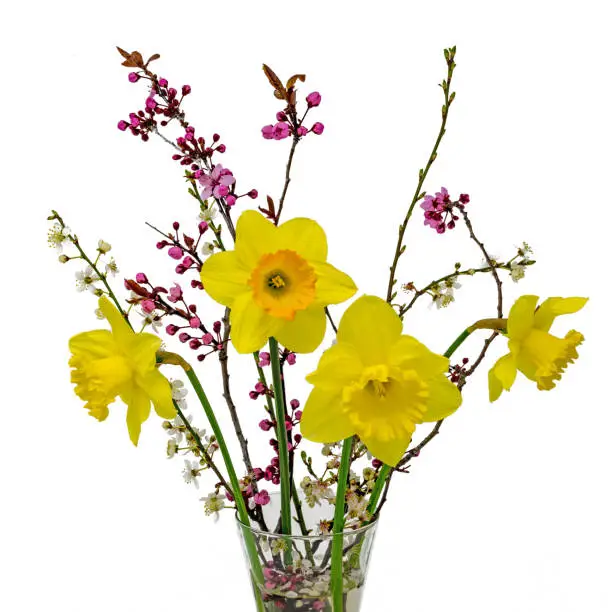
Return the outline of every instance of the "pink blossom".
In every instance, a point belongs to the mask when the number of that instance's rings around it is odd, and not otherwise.
[[[288,137],[290,134],[290,126],[285,122],[278,122],[274,127],[274,131],[273,138],[276,140],[281,140]]]
[[[258,196],[258,191],[255,189],[251,189],[248,193],[247,195],[252,199],[256,199]]]
[[[183,85],[182,90],[182,95],[185,96],[191,93],[191,86],[189,85]]]
[[[267,125],[262,128],[262,135],[264,139],[273,139],[274,137],[274,126],[272,125]]]
[[[169,324],[168,326],[167,324],[166,330],[167,334],[172,336],[175,335],[179,328],[175,325],[173,324]]]
[[[255,494],[253,498],[256,504],[261,506],[266,505],[270,502],[270,498],[269,494],[266,490],[262,490]]]
[[[267,431],[271,429],[273,427],[273,423],[269,420],[265,419],[261,421],[260,420],[259,426],[263,431]],[[256,397],[253,399],[257,399],[257,395]]]
[[[221,321],[215,321],[213,324],[213,331],[217,334],[219,334],[221,330],[221,325],[222,327]]]
[[[184,332],[183,331],[180,335],[179,333],[179,339],[182,343],[186,342],[190,339],[190,335],[188,333]]]
[[[317,135],[321,135],[324,130],[324,126],[321,122],[317,122],[312,126],[311,131]]]
[[[260,394],[264,394],[266,391],[266,386],[260,381],[258,381],[255,386],[255,391]]]
[[[134,113],[130,113],[129,115],[131,127],[138,127],[140,124],[140,120],[138,116]]]
[[[313,610],[318,610],[316,611],[324,610],[324,609],[326,605],[324,601],[322,600],[318,600],[314,602],[312,606],[313,608]]]
[[[302,412],[301,410],[297,410],[294,414],[294,418],[299,421],[299,419],[300,421],[302,416]]]
[[[124,120],[120,120],[117,125],[118,129],[122,131],[125,131],[127,128],[129,124],[125,121]]]
[[[134,72],[130,72],[128,75],[128,79],[130,83],[134,83],[138,81],[139,79],[139,78],[138,74]]]
[[[154,110],[156,108],[157,104],[153,96],[154,95],[152,95],[147,98],[145,103],[145,107],[150,110]]]
[[[204,174],[199,178],[199,182],[204,188],[201,193],[202,199],[207,199],[212,195],[218,198],[226,196],[229,192],[229,186],[234,185],[235,179],[231,171],[225,168],[220,164],[216,164],[210,175]]]
[[[226,196],[226,202],[227,206],[231,206],[230,207],[235,205],[237,199],[234,195],[230,194]]]
[[[321,101],[321,97],[320,93],[315,91],[311,93],[306,97],[306,101],[309,107],[318,107]]]
[[[308,132],[307,128],[303,126],[299,126],[297,129],[297,135],[300,136],[305,136]]]
[[[294,365],[296,362],[296,354],[292,352],[290,353],[289,353],[286,360],[289,366],[290,365]]]
[[[259,363],[260,367],[270,366],[270,353],[263,351],[259,353]]]
[[[204,344],[208,345],[212,344],[212,343],[214,339],[212,335],[213,334],[207,333],[203,336],[202,340]]]
[[[168,300],[173,303],[177,302],[182,298],[183,294],[181,287],[177,284],[176,285],[176,282],[174,286],[170,288]]]
[[[163,78],[161,78],[160,77],[159,82],[160,87],[166,88],[168,86],[168,82],[167,79]]]
[[[200,327],[201,323],[201,322],[199,318],[200,317],[194,316],[190,318],[189,323],[190,327],[196,329]]]
[[[168,251],[169,256],[176,260],[182,259],[183,255],[183,250],[178,246],[172,246]]]
[[[148,281],[147,276],[143,273],[137,273],[135,278],[136,282],[141,283],[147,283]]]
[[[300,405],[300,404],[299,400],[295,399],[293,399],[290,401],[290,405],[293,410],[296,410]]]
[[[155,305],[154,301],[149,299],[144,299],[146,300],[141,301],[141,306],[144,312],[145,312],[149,314],[155,310]]]

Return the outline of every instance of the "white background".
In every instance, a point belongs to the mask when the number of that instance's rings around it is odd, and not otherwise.
[[[144,144],[114,126],[145,100],[142,84],[130,85],[114,45],[163,55],[154,68],[178,87],[187,82],[194,88],[184,107],[200,134],[220,133],[229,150],[220,161],[232,169],[241,188],[279,197],[289,142],[264,142],[259,131],[280,108],[259,67],[265,61],[284,77],[303,70],[309,77],[300,94],[320,90],[324,102],[312,117],[326,124],[324,136],[308,136],[298,150],[285,214],[314,217],[327,229],[331,262],[352,275],[362,292],[383,295],[397,229],[438,129],[444,47],[457,44],[456,96],[445,140],[425,188],[470,193],[473,225],[495,255],[507,258],[524,239],[534,246],[537,263],[518,286],[506,281],[506,305],[522,294],[591,296],[584,312],[556,323],[560,336],[573,326],[587,337],[579,359],[552,393],[539,392],[523,378],[492,407],[487,401],[486,369],[506,349],[500,341],[465,390],[464,405],[404,477],[397,478],[379,530],[364,610],[504,612],[604,612],[612,609],[611,574],[610,416],[608,349],[610,339],[608,292],[610,128],[609,30],[605,2],[432,2],[428,3],[270,2],[96,3],[57,1],[14,4],[3,10],[2,67],[2,322],[2,390],[0,608],[12,612],[41,610],[90,611],[248,610],[252,604],[230,512],[217,525],[205,517],[197,493],[181,481],[182,461],[165,459],[166,437],[155,417],[145,424],[139,449],[129,443],[120,404],[102,425],[87,416],[69,385],[67,338],[100,325],[93,315],[95,298],[74,292],[75,265],[60,266],[45,242],[47,210],[57,208],[91,251],[100,237],[108,241],[126,277],[143,270],[168,285],[172,278],[170,261],[156,250],[146,219],[166,229],[174,219],[193,227],[196,215],[168,146],[157,140]],[[494,314],[495,292],[491,278],[467,280],[454,305],[445,311],[428,310],[424,302],[406,318],[405,330],[440,352],[473,320]],[[402,281],[425,282],[450,271],[455,261],[477,266],[482,258],[462,227],[443,237],[422,226],[419,214],[406,234],[408,247],[400,268]],[[246,397],[254,381],[247,358],[234,360],[234,389],[258,465],[270,458],[266,438],[255,429],[263,411]],[[304,401],[308,387],[299,381],[316,360],[301,356],[291,372],[292,394]],[[218,391],[218,369],[211,363],[201,374],[223,422],[228,423]],[[482,338],[478,338],[458,354],[475,356]],[[201,310],[214,319],[219,308],[203,300]]]

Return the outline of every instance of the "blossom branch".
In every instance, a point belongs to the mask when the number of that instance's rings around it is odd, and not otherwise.
[[[450,87],[454,69],[456,65],[454,59],[456,51],[456,47],[452,47],[444,51],[447,67],[447,78],[441,84],[444,94],[444,104],[442,107],[442,120],[439,132],[433,148],[426,165],[424,169],[419,170],[419,178],[415,192],[407,213],[403,222],[399,228],[399,234],[393,261],[391,266],[386,299],[388,303],[392,302],[396,294],[393,289],[397,281],[395,276],[398,263],[401,256],[405,251],[405,246],[403,242],[406,229],[415,207],[419,200],[423,198],[425,194],[421,190],[430,169],[437,156],[438,148],[446,131],[446,124],[450,107],[455,97],[455,92],[450,93]]]
[[[285,199],[291,179],[290,175],[292,163],[295,151],[300,138],[298,134],[294,133],[285,173],[285,180],[282,193],[279,202],[278,210],[274,220],[276,226],[278,225],[284,204]]]

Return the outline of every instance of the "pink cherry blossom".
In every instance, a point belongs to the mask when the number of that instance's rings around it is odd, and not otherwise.
[[[220,164],[216,164],[210,175],[204,174],[199,178],[199,182],[204,188],[201,193],[202,200],[213,196],[218,198],[226,196],[229,192],[229,186],[234,185],[235,179],[231,171],[225,168]]]

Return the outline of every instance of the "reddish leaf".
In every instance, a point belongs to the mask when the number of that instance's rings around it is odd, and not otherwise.
[[[153,55],[147,60],[147,65],[152,61],[159,59],[161,57],[159,53],[158,55],[157,53]]]
[[[298,80],[304,83],[306,79],[306,75],[302,74],[298,74],[293,76],[287,81],[287,86],[286,84],[287,89],[292,89],[290,88],[294,87]]]
[[[265,64],[263,64],[263,70],[270,83],[274,89],[274,94],[277,98],[282,100],[286,99],[287,92],[282,82],[278,76],[274,72],[274,71]]]
[[[144,288],[133,280],[127,279],[125,281],[125,286],[132,291],[138,295],[142,297],[149,297],[149,292]]]

